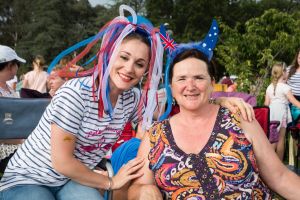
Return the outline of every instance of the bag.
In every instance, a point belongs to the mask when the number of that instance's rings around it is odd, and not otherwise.
[[[50,99],[40,99],[14,98],[0,97],[0,139],[24,139],[28,137],[28,136],[34,129],[37,125],[41,117],[50,101]]]

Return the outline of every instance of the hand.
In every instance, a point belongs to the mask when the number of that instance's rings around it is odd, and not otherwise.
[[[245,102],[242,98],[234,97],[221,97],[217,99],[216,99],[218,104],[229,109],[232,113],[240,115],[242,115],[243,119],[250,122],[254,121],[255,115],[254,111],[251,105]]]
[[[142,158],[137,158],[130,160],[127,164],[123,165],[118,172],[113,178],[112,176],[112,186],[111,188],[112,190],[119,189],[123,186],[128,182],[139,177],[143,175],[141,172],[137,173],[136,172],[143,167],[144,163],[144,159]]]

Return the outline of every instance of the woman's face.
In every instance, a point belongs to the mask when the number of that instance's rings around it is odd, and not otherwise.
[[[148,67],[150,58],[150,48],[144,43],[139,40],[135,39],[129,40],[124,40],[120,46],[119,51],[113,63],[112,68],[110,74],[110,83],[111,89],[116,90],[119,94],[131,88],[137,84],[146,71]]]
[[[196,58],[188,58],[175,64],[173,68],[173,75],[171,83],[172,95],[176,100],[181,109],[189,110],[194,111],[192,110],[197,110],[202,106],[207,104],[210,97],[210,95],[213,90],[213,82],[208,72],[206,63],[203,61]]]
[[[299,66],[300,64],[300,50],[298,53],[297,62]]]
[[[9,76],[10,79],[14,78],[14,77],[17,73],[19,66],[20,65],[16,62],[10,62],[9,67],[11,68],[9,68],[11,73],[10,74],[10,78]]]
[[[51,90],[55,92],[54,93],[66,82],[65,80],[57,75],[57,72],[53,71],[50,73],[49,80],[49,85]]]

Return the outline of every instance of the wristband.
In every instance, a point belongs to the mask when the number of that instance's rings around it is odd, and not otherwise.
[[[109,183],[107,188],[106,189],[106,190],[111,191],[112,189],[113,182],[111,177],[108,177]]]

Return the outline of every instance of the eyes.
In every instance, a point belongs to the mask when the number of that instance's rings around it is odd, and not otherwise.
[[[201,75],[197,76],[192,77],[193,80],[198,81],[204,80],[207,78],[205,76]],[[184,76],[183,77],[179,77],[175,80],[177,81],[182,82],[187,80],[191,78],[189,78]]]
[[[134,64],[136,66],[139,68],[143,68],[146,67],[146,63],[143,59],[139,59],[135,61]],[[125,54],[121,54],[120,57],[120,59],[124,62],[129,62],[131,58],[130,57],[130,56]]]

